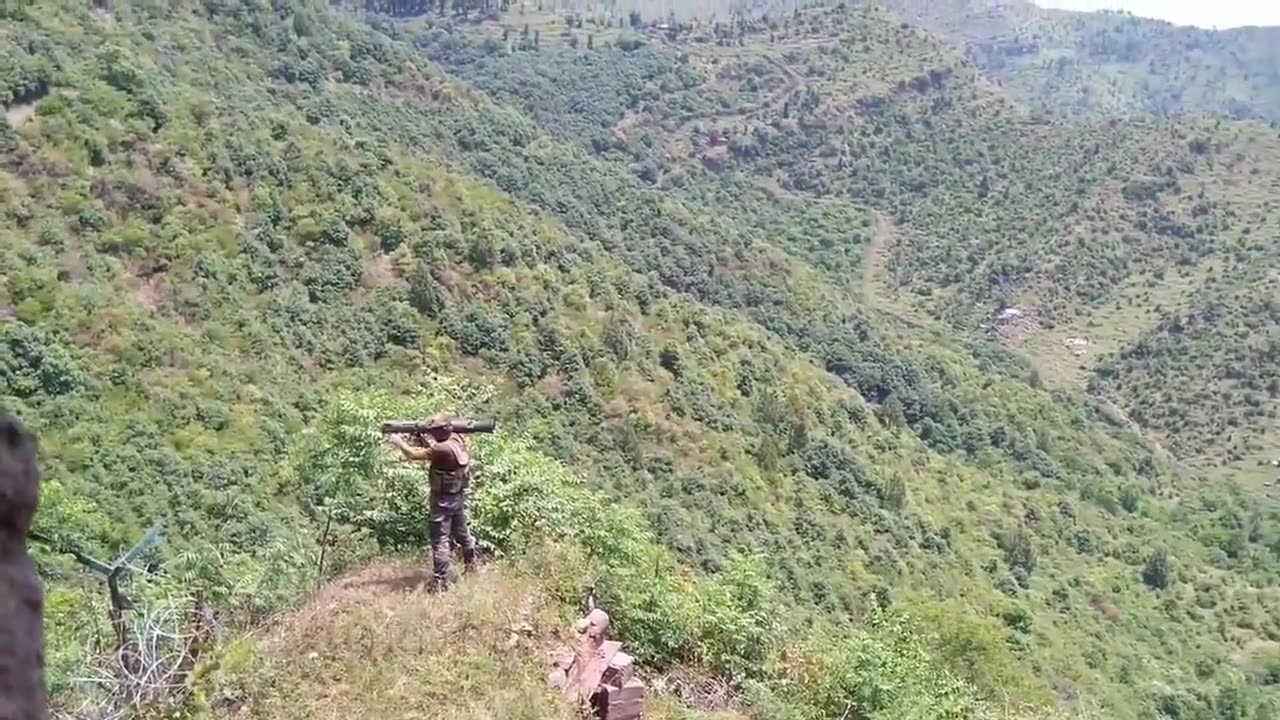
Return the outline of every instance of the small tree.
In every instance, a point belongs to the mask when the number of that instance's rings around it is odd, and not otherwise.
[[[908,494],[907,486],[905,480],[899,475],[895,473],[884,480],[882,491],[884,501],[887,506],[896,510],[900,510],[905,506]]]
[[[1164,589],[1168,586],[1170,579],[1170,562],[1167,551],[1163,548],[1159,548],[1152,553],[1145,566],[1142,573],[1143,582],[1153,589]]]
[[[1036,563],[1034,547],[1030,536],[1023,527],[1005,534],[1000,543],[1001,547],[1005,553],[1008,564],[1013,568],[1022,570],[1029,577],[1033,571]]]

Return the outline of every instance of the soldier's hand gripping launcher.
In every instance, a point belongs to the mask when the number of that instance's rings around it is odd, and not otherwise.
[[[409,420],[407,421],[390,421],[382,424],[381,431],[383,435],[396,434],[419,436],[429,434],[432,430],[441,426],[439,422],[434,422],[430,420]],[[443,420],[451,432],[460,434],[483,433],[493,433],[497,424],[494,418],[477,418],[453,417]]]

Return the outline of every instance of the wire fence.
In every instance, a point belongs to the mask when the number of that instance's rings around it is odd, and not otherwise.
[[[159,601],[126,614],[113,610],[111,618],[115,639],[110,649],[92,657],[83,674],[73,681],[75,702],[70,706],[52,709],[51,715],[57,720],[123,720],[127,717],[157,713],[181,706],[190,693],[190,677],[202,650],[219,631],[218,622],[200,597],[174,597]]]

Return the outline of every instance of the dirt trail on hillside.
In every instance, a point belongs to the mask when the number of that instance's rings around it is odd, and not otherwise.
[[[863,299],[867,306],[888,314],[900,321],[919,328],[936,327],[938,322],[905,299],[895,296],[897,292],[892,280],[889,264],[889,258],[894,246],[899,240],[899,229],[893,220],[880,211],[872,210],[875,222],[871,239],[864,252],[861,283]]]
[[[895,230],[890,221],[877,211],[875,217],[875,225],[871,239],[864,252],[862,275],[863,300],[869,305],[874,305],[877,300],[876,284],[887,271],[887,259],[886,252],[891,240],[895,239]]]

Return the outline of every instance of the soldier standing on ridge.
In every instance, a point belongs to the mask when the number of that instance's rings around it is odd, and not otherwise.
[[[435,416],[427,427],[431,440],[424,439],[424,447],[413,447],[401,436],[393,435],[388,438],[408,460],[429,462],[430,498],[429,536],[433,552],[433,572],[436,591],[442,591],[448,588],[452,546],[460,546],[467,570],[474,569],[476,556],[475,541],[468,529],[464,496],[470,480],[470,459],[461,436],[453,432],[450,421],[442,416]]]

